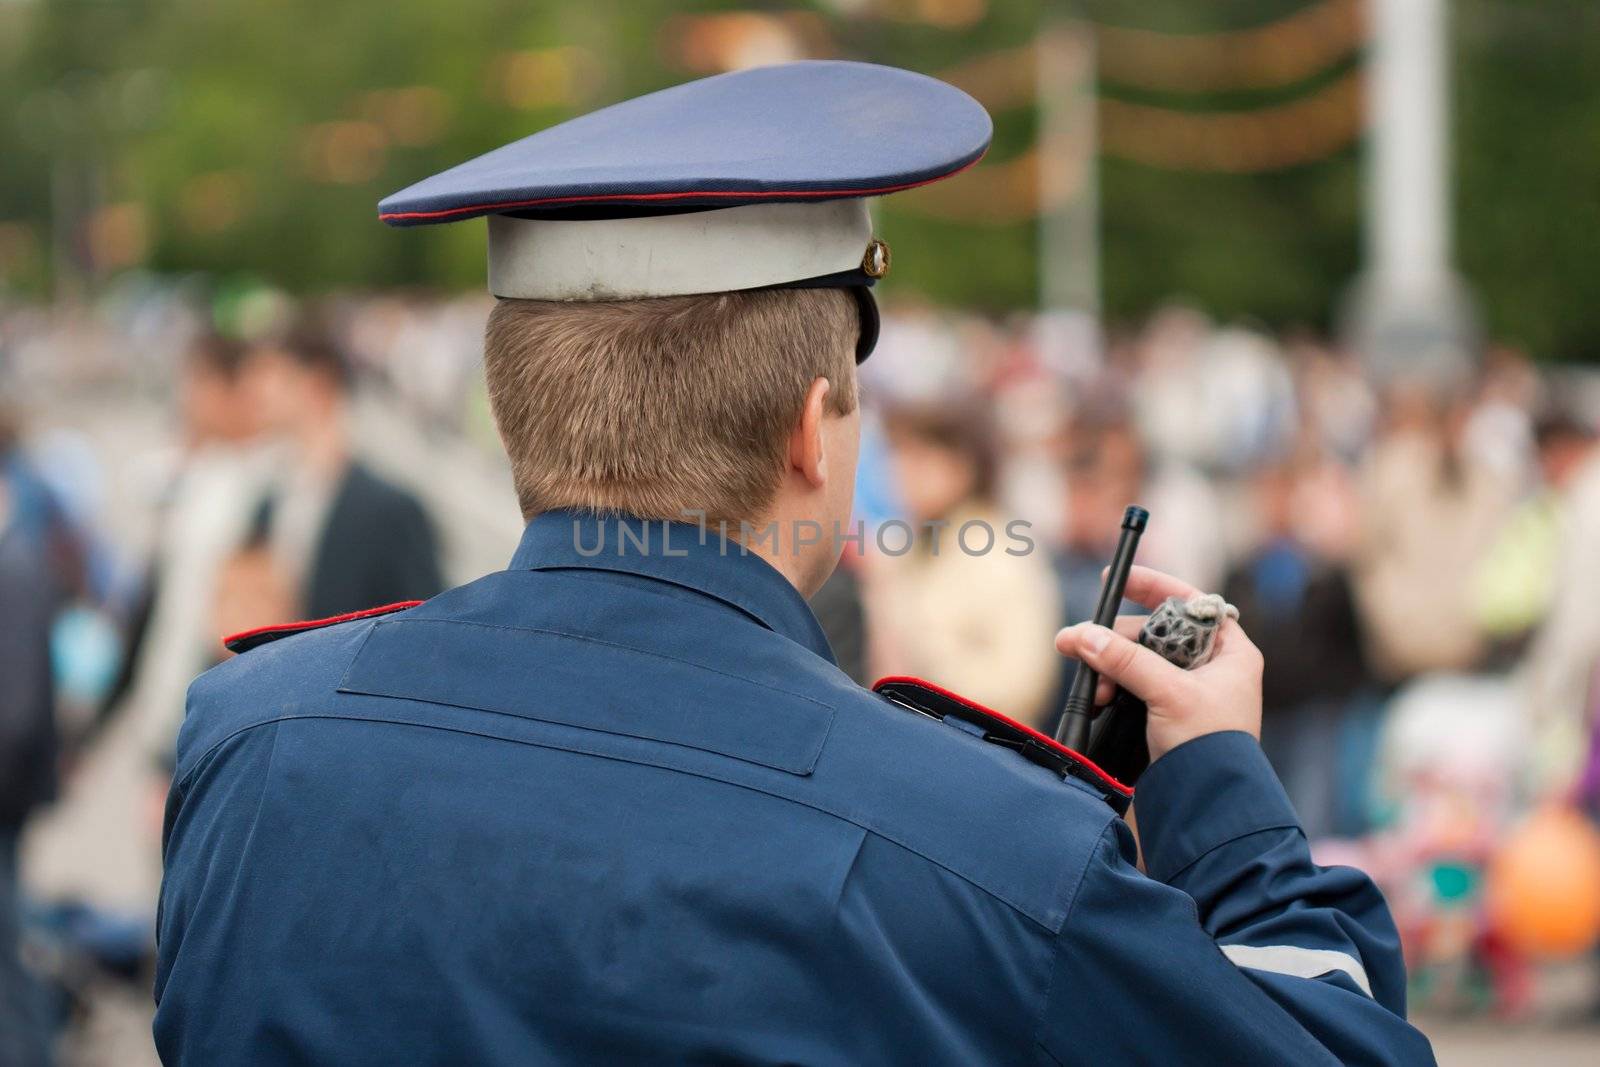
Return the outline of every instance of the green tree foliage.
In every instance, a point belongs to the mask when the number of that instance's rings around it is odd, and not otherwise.
[[[1457,33],[1455,156],[1457,164],[1457,257],[1463,274],[1474,287],[1491,334],[1526,347],[1536,358],[1600,359],[1600,301],[1596,295],[1596,249],[1600,242],[1600,7],[1587,0],[1460,0],[1455,6]]]
[[[310,0],[0,0],[0,285],[47,293],[52,263],[94,265],[93,214],[104,205],[133,204],[140,263],[160,271],[249,272],[303,292],[354,286],[476,287],[482,283],[482,225],[392,231],[375,221],[376,200],[416,179],[584,110],[694,76],[673,44],[687,14],[751,11],[790,18],[831,52],[939,73],[1028,43],[1046,18],[1075,17],[1172,34],[1208,34],[1269,24],[1318,0],[1082,0],[988,0],[984,19],[965,27],[862,15],[863,4],[828,0],[604,0],[535,4],[520,0],[397,0],[335,4]],[[1493,331],[1546,356],[1587,357],[1600,342],[1600,305],[1587,294],[1590,253],[1600,222],[1600,11],[1588,0],[1461,0],[1451,5],[1455,50],[1458,258]],[[1112,319],[1134,319],[1177,296],[1225,316],[1325,325],[1361,263],[1359,144],[1317,162],[1251,175],[1188,173],[1106,157],[1099,164],[1104,302]],[[890,292],[1000,311],[1036,304],[1038,246],[1032,221],[980,222],[889,200],[881,224],[898,255]],[[1357,55],[1298,84],[1259,93],[1161,94],[1105,81],[1104,97],[1180,110],[1213,111],[1267,106],[1316,89],[1361,62]],[[1033,146],[1037,116],[1031,105],[997,110],[993,166],[1021,157]],[[393,136],[395,108],[412,115],[415,136]]]

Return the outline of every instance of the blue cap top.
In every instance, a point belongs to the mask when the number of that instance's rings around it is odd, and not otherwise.
[[[380,219],[395,226],[423,225],[498,213],[530,218],[570,217],[574,211],[605,209],[618,215],[648,215],[665,209],[731,207],[745,204],[871,197],[943,179],[977,161],[988,148],[993,126],[981,105],[959,89],[923,75],[885,66],[845,61],[808,61],[722,74],[629,100],[541,131],[428,178],[386,198],[379,205]]]

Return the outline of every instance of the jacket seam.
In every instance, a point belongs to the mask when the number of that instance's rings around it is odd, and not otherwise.
[[[288,721],[325,720],[403,726],[435,730],[633,764],[691,776],[754,792],[838,819],[864,832],[886,840],[970,885],[1052,935],[1056,933],[1047,922],[1007,897],[889,833],[884,832],[834,808],[810,803],[751,784],[684,767],[651,762],[614,753],[598,752],[590,749],[520,738],[444,725],[364,715],[293,714],[277,716],[239,727],[210,746],[181,780],[185,789],[215,751],[232,740],[255,729]],[[564,729],[584,731],[584,727],[553,724]],[[646,743],[671,744],[643,739],[629,739]]]
[[[570,565],[541,566],[534,567],[511,568],[496,574],[541,574],[590,582],[615,588],[615,584],[606,581],[605,575],[622,575],[642,579],[642,583],[629,589],[675,606],[692,605],[697,611],[719,615],[728,610],[837,670],[837,663],[791,634],[780,630],[756,611],[701,586],[688,584],[665,577],[631,570],[616,570]],[[650,583],[667,586],[690,594],[693,599],[676,596],[651,587]],[[463,621],[451,619],[433,621]]]
[[[1297,831],[1303,835],[1303,830],[1297,822],[1287,821],[1264,825],[1241,832],[1210,845],[1185,861],[1179,866],[1158,876],[1152,872],[1150,876],[1163,883],[1169,885],[1212,853],[1245,838],[1253,836],[1257,834],[1286,829]]]
[[[1099,832],[1066,901],[1061,928],[1053,934],[1058,938],[1064,935],[1071,920],[1076,901],[1094,861],[1112,828],[1115,816],[1110,817]],[[1052,944],[1050,973],[1033,1030],[1034,1043],[1048,1055],[1052,1061],[1058,1064],[1062,1063],[1045,1044],[1041,1032],[1050,1007],[1055,985],[1060,973],[1059,947]]]
[[[742,675],[737,675],[681,657],[591,636],[545,627],[516,626],[455,619],[412,618],[404,620],[379,621],[372,628],[372,634],[382,625],[425,623],[467,626],[518,633],[535,633],[589,643],[647,656],[705,671],[719,676],[808,702],[829,711],[837,711],[836,706],[803,694]],[[350,672],[348,667],[340,681],[341,691],[348,681]]]

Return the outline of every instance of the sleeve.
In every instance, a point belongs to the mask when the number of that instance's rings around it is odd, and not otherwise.
[[[1148,877],[1136,870],[1134,834],[1122,820],[1111,821],[1080,881],[1057,941],[1055,971],[1038,1041],[1060,1063],[1106,1062],[1116,1056],[1132,1062],[1350,1064],[1432,1064],[1429,1041],[1405,1021],[1404,968],[1397,935],[1381,894],[1363,874],[1349,868],[1316,868],[1286,797],[1255,741],[1243,733],[1223,733],[1192,740],[1156,762],[1141,779],[1135,801]]]

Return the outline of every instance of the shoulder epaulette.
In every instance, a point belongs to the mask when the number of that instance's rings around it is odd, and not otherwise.
[[[1118,781],[1088,758],[1035,729],[924,680],[910,677],[886,677],[873,684],[873,691],[900,707],[941,721],[950,718],[977,728],[985,741],[1013,749],[1026,758],[1061,775],[1075,778],[1091,787],[1119,814],[1125,814],[1133,796],[1134,789]]]
[[[423,602],[419,600],[409,600],[319,619],[287,622],[250,629],[224,637],[222,643],[229,652],[241,653],[291,635],[357,620],[390,614],[417,606]]]

